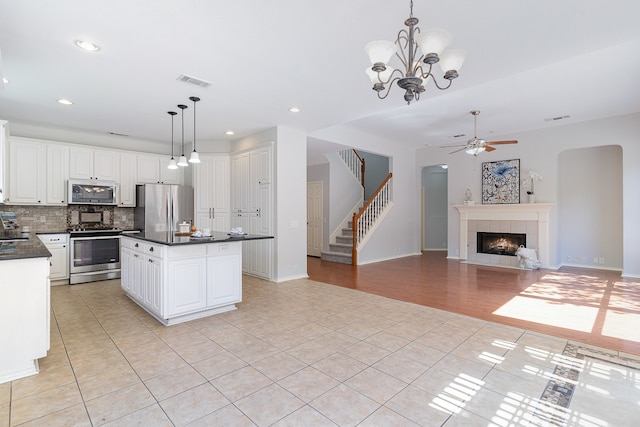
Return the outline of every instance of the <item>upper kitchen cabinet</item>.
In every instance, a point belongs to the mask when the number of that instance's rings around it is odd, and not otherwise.
[[[135,154],[121,153],[120,156],[120,171],[118,191],[118,207],[136,207],[135,189],[137,174],[136,175],[137,167],[137,159]]]
[[[5,199],[5,203],[12,204],[46,204],[46,183],[45,179],[46,169],[46,146],[38,142],[26,140],[19,140],[13,137],[9,142],[9,193]]]
[[[193,166],[194,197],[195,211],[195,224],[199,230],[207,228],[212,230],[225,231],[230,230],[230,155],[223,154],[219,155],[200,154],[201,163]]]
[[[89,179],[113,181],[118,181],[118,169],[119,159],[118,152],[114,151],[94,149],[82,147],[74,147],[69,149],[69,178],[74,179]]]
[[[9,143],[9,190],[5,202],[11,204],[65,205],[67,201],[68,159],[68,148],[61,144],[49,144],[41,141],[24,138],[13,137]]]
[[[137,155],[137,183],[141,184],[146,183],[182,184],[182,173],[180,169],[171,170],[167,168],[169,159],[164,156],[146,155]]]

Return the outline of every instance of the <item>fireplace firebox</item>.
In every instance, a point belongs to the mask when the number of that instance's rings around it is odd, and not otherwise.
[[[526,234],[510,233],[481,232],[477,232],[477,253],[512,256],[516,256],[516,251],[521,245],[526,247]]]

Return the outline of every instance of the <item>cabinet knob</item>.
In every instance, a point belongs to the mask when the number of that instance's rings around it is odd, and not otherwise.
[[[153,260],[151,259],[147,260],[152,263],[153,263]]]
[[[134,246],[135,247],[137,248],[139,246],[137,242]]]
[[[154,248],[152,247],[150,247],[149,251],[152,252],[154,251]]]

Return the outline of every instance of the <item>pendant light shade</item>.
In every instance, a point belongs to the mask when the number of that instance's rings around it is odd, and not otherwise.
[[[196,150],[196,102],[200,101],[200,98],[193,96],[189,98],[193,103],[193,117],[194,121],[193,130],[193,150],[190,157],[189,162],[192,163],[201,163],[199,156]]]
[[[178,167],[175,159],[174,158],[174,154],[173,150],[174,144],[174,117],[177,113],[173,111],[169,111],[168,113],[171,117],[171,158],[167,167],[169,169],[178,169]]]
[[[181,114],[182,122],[182,153],[176,165],[180,167],[184,167],[188,166],[187,160],[185,155],[184,154],[184,109],[189,108],[185,105],[181,104],[176,106],[182,110],[182,116]]]

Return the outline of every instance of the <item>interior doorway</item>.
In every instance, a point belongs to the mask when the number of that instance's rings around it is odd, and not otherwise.
[[[323,241],[323,181],[307,182],[307,255],[311,256],[320,257],[322,249]]]
[[[435,165],[422,168],[421,181],[422,197],[421,210],[422,214],[421,223],[422,227],[421,240],[422,242],[421,246],[423,251],[438,250],[447,250],[448,246],[448,169],[440,165]]]

